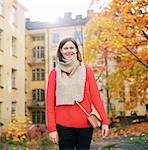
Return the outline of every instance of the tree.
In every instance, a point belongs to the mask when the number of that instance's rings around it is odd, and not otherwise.
[[[105,71],[108,67],[105,62],[106,58],[108,60],[108,64],[115,62],[116,64],[114,68],[109,73],[107,78],[109,91],[109,96],[115,99],[125,98],[124,92],[126,83],[129,83],[130,100],[125,102],[125,109],[131,109],[137,106],[138,103],[145,104],[148,81],[147,78],[148,60],[147,43],[148,37],[147,32],[148,28],[147,24],[148,20],[147,15],[146,0],[123,0],[121,1],[117,0],[113,0],[107,10],[101,13],[95,14],[91,20],[87,23],[86,28],[86,41],[85,46],[86,44],[85,59],[86,63],[92,63],[95,69],[98,63],[102,65],[101,70]]]

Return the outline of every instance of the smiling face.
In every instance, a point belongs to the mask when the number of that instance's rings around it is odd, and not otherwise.
[[[62,50],[60,50],[64,58],[68,60],[72,60],[75,56],[76,58],[77,52],[77,50],[73,42],[71,41],[69,41],[65,43],[61,49]]]

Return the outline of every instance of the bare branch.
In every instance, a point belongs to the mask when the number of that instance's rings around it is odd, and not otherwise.
[[[140,59],[137,55],[132,52],[127,46],[123,45],[123,47],[124,47],[135,57],[138,61],[139,62],[145,67],[148,68],[148,65],[146,64],[141,60]]]
[[[148,41],[148,35],[144,32],[146,31],[142,30],[143,35],[145,36]]]

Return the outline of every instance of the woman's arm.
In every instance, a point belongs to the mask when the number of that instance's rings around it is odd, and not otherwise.
[[[96,109],[99,113],[102,120],[102,124],[107,124],[108,126],[109,122],[104,108],[104,105],[101,98],[100,93],[97,86],[93,71],[88,67],[87,68],[88,72],[87,70],[88,75],[89,85],[91,97],[92,102]]]
[[[49,132],[56,131],[56,127],[55,116],[55,98],[56,82],[56,72],[54,68],[50,73],[48,79],[47,91],[45,92],[47,92],[46,95],[46,119],[48,130]]]

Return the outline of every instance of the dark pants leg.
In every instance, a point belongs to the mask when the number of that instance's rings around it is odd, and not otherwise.
[[[59,136],[59,149],[62,150],[74,150],[76,147],[76,150],[89,150],[90,145],[92,137],[93,129],[91,128],[70,128],[64,127],[60,125],[57,125],[57,129]]]
[[[75,131],[71,128],[64,127],[60,125],[57,125],[57,129],[59,137],[59,149],[62,150],[74,150],[76,139]]]
[[[89,150],[91,142],[93,132],[93,128],[82,128],[78,130],[76,142],[76,150]]]

